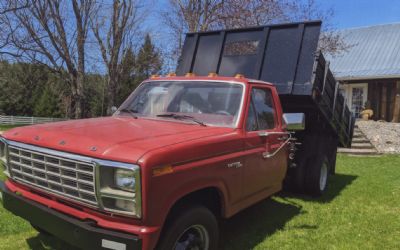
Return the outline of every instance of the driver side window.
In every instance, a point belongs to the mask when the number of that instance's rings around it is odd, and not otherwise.
[[[253,88],[251,93],[251,97],[246,124],[246,130],[249,131],[264,130],[273,129],[275,126],[275,109],[272,94],[270,90],[265,88]]]

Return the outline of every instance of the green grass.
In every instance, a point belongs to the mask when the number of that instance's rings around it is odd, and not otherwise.
[[[4,131],[10,129],[21,126],[22,125],[0,125],[0,131]]]
[[[325,195],[317,199],[306,196],[298,196],[282,193],[264,201],[240,213],[229,220],[222,223],[221,248],[237,250],[252,249],[365,249],[400,249],[400,156],[388,156],[365,158],[351,157],[339,155],[337,162],[337,174],[331,178],[329,190]],[[62,242],[40,235],[33,230],[28,223],[12,215],[0,207],[0,249],[60,249]]]

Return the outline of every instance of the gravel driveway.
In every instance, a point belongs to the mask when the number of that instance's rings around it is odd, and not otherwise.
[[[376,148],[379,152],[386,153],[400,153],[400,123],[393,123],[378,121],[357,121],[356,124],[360,129]]]

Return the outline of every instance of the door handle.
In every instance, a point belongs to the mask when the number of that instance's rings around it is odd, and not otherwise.
[[[265,159],[273,157],[274,154],[270,154],[269,152],[263,152],[262,155],[263,158]]]

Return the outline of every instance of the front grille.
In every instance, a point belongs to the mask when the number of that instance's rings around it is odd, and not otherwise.
[[[97,206],[97,201],[95,193],[94,164],[64,158],[49,154],[9,145],[9,169],[11,173],[11,177],[18,182],[24,183],[46,191],[52,193],[78,201]]]

